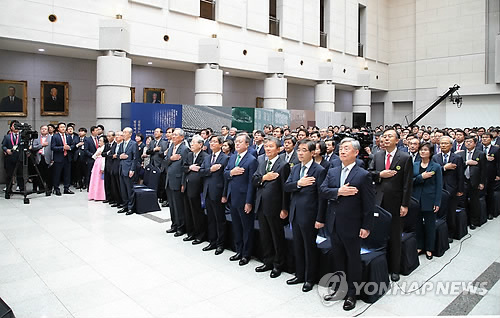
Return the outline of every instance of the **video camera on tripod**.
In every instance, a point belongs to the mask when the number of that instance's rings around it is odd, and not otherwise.
[[[373,143],[373,132],[369,131],[361,131],[353,133],[348,133],[340,132],[333,136],[336,145],[340,143],[342,139],[347,138],[352,138],[359,141],[360,145],[359,158],[364,161],[366,167],[368,167],[369,160],[369,156],[365,149],[367,147],[371,147]]]
[[[15,122],[14,124],[14,128],[19,131],[19,142],[13,146],[12,151],[19,153],[17,162],[14,170],[12,179],[8,180],[7,189],[5,193],[5,199],[10,199],[11,194],[20,194],[24,195],[24,203],[29,205],[29,200],[28,195],[33,193],[32,191],[28,191],[26,186],[30,177],[38,177],[45,190],[46,196],[50,196],[50,189],[47,189],[47,185],[42,178],[35,161],[34,154],[31,153],[30,148],[33,144],[33,140],[38,138],[38,132],[32,129],[32,126],[26,123]],[[14,179],[18,174],[19,169],[22,169],[23,187],[22,191],[12,191],[12,184]],[[30,167],[37,173],[32,175],[29,174]]]

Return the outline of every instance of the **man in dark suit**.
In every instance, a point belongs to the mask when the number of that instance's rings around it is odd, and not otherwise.
[[[253,184],[256,189],[255,209],[257,216],[259,222],[263,264],[255,269],[258,272],[263,272],[271,270],[270,277],[275,278],[279,276],[284,268],[286,259],[286,245],[283,220],[288,216],[289,206],[289,193],[283,191],[284,185],[289,176],[290,170],[289,164],[278,156],[281,142],[276,137],[268,137],[265,146],[265,154],[268,159],[260,163],[252,179]]]
[[[2,143],[2,147],[4,154],[4,167],[6,171],[7,179],[7,185],[13,177],[14,171],[17,163],[19,159],[19,153],[18,149],[20,141],[19,131],[14,126],[19,123],[17,120],[13,120],[10,125],[10,129],[8,134],[4,136]],[[24,185],[22,175],[22,171],[17,171],[17,183],[21,191]],[[10,192],[11,188],[6,191]],[[22,170],[21,168],[17,170]]]
[[[227,125],[223,125],[221,128],[221,136],[223,139],[223,141],[226,141],[227,139],[234,140],[234,137],[230,136],[229,133],[229,127]]]
[[[289,163],[290,167],[293,168],[293,166],[299,164],[300,162],[298,158],[296,148],[295,150],[296,141],[295,137],[291,136],[285,136],[283,144],[284,148],[284,152],[280,154],[281,159],[285,160],[285,162]]]
[[[290,223],[292,228],[296,270],[295,275],[292,279],[287,280],[287,285],[293,285],[303,283],[302,291],[305,292],[312,290],[318,272],[316,238],[318,230],[324,223],[326,208],[326,200],[319,198],[319,194],[320,186],[325,178],[327,171],[313,160],[313,154],[316,149],[316,143],[308,139],[302,139],[298,144],[297,150],[300,163],[294,166],[285,184],[284,190],[291,194],[289,214]]]
[[[71,162],[69,152],[74,149],[73,138],[66,134],[66,127],[65,123],[59,123],[57,127],[58,132],[53,135],[51,139],[51,149],[53,153],[54,168],[53,169],[53,185],[55,193],[59,197],[61,194],[59,187],[62,174],[64,181],[64,194],[75,194],[69,188],[70,184],[71,168]]]
[[[35,155],[35,161],[39,171],[42,179],[45,184],[46,188],[44,186],[37,176],[33,180],[33,192],[36,193],[39,189],[49,193],[52,188],[52,180],[50,180],[49,169],[52,163],[52,152],[50,147],[51,141],[51,137],[48,133],[48,128],[45,124],[40,127],[40,136],[36,139],[33,140],[32,150],[34,151]]]
[[[203,188],[203,181],[199,172],[205,157],[209,155],[204,151],[202,149],[204,142],[203,137],[196,135],[192,137],[191,146],[191,150],[183,160],[183,168],[182,187],[181,189],[184,194],[184,213],[187,236],[182,241],[192,241],[193,245],[201,244],[206,238],[207,226],[207,221],[201,205],[201,198],[200,194]]]
[[[494,192],[497,188],[500,183],[500,148],[495,146],[491,144],[492,138],[492,134],[489,132],[485,132],[482,136],[482,144],[480,150],[483,151],[487,159],[486,164],[487,177],[485,186],[486,190],[486,200],[488,213],[488,217],[490,220],[493,218],[495,207],[495,201]]]
[[[123,128],[123,141],[119,148],[117,155],[120,160],[119,175],[120,173],[120,187],[122,200],[124,204],[123,208],[117,212],[120,213],[125,213],[128,215],[134,213],[135,198],[133,194],[133,178],[136,171],[137,165],[136,166],[138,153],[137,143],[131,139],[133,131],[130,127]]]
[[[182,163],[182,159],[187,157],[189,151],[184,142],[185,133],[182,129],[176,128],[172,134],[172,144],[168,150],[164,162],[167,168],[165,185],[168,199],[170,206],[170,211],[172,223],[171,228],[165,232],[170,233],[174,233],[175,238],[176,237],[186,234],[184,212],[184,202],[181,190],[183,170]]]
[[[224,188],[224,170],[230,158],[221,151],[222,145],[224,142],[222,136],[212,136],[210,139],[210,146],[212,151],[212,155],[206,156],[200,168],[200,174],[203,178],[203,190],[202,194],[205,201],[208,223],[208,236],[209,244],[202,249],[207,252],[216,248],[215,255],[219,255],[224,251],[225,229],[226,220],[225,216],[224,205],[222,201]]]
[[[250,146],[255,150],[255,157],[257,158],[261,155],[265,154],[264,144],[264,140],[265,134],[261,130],[257,130],[253,135],[254,139],[254,145]]]
[[[88,183],[87,180],[87,156],[85,152],[85,141],[86,137],[87,129],[83,127],[81,127],[78,132],[78,136],[73,138],[73,142],[75,145],[75,149],[73,157],[74,167],[74,172],[72,167],[72,173],[75,175],[76,189],[85,189]]]
[[[120,209],[124,208],[126,203],[122,199],[120,185],[120,159],[118,153],[123,142],[123,132],[118,130],[115,134],[115,143],[114,150],[109,152],[109,156],[111,156],[111,163],[110,167],[111,179],[111,186],[113,193],[112,200],[113,198],[114,203],[111,203],[111,206]]]
[[[440,138],[440,145],[441,153],[434,155],[432,159],[434,162],[438,163],[442,166],[443,184],[443,188],[449,192],[448,208],[446,222],[447,220],[449,242],[452,242],[456,228],[455,221],[455,216],[459,198],[463,195],[464,179],[464,172],[463,161],[461,157],[451,151],[453,140],[448,136],[444,136]]]
[[[420,146],[420,141],[417,137],[413,137],[408,141],[409,147],[409,153],[412,159],[412,163],[416,162],[417,161],[421,161],[421,158],[419,154],[418,150]]]
[[[329,170],[326,178],[320,188],[322,198],[329,200],[326,225],[327,231],[331,236],[334,266],[333,271],[342,271],[346,272],[348,287],[347,295],[343,307],[345,311],[354,309],[356,302],[356,290],[353,283],[361,283],[362,266],[360,254],[361,240],[369,236],[373,223],[373,208],[375,204],[375,192],[370,173],[356,164],[356,158],[361,147],[358,141],[351,138],[345,138],[340,143],[339,152],[342,165]],[[329,295],[324,300],[331,300],[333,296]]]
[[[465,151],[466,149],[464,142],[465,134],[465,133],[463,130],[459,129],[458,128],[455,134],[455,140],[453,143],[452,150],[450,151],[454,152],[461,151]]]
[[[113,204],[118,202],[115,198],[115,194],[113,193],[112,172],[111,174],[112,168],[112,156],[115,152],[116,146],[115,135],[115,131],[108,131],[108,132],[106,137],[108,141],[105,145],[102,155],[105,159],[104,183],[106,198],[105,203]]]
[[[383,133],[381,137],[385,147],[385,151],[380,151],[375,154],[373,163],[372,174],[373,179],[376,184],[376,193],[377,199],[376,203],[392,214],[391,228],[391,233],[389,243],[389,269],[392,281],[399,281],[401,253],[401,236],[404,223],[403,217],[407,215],[412,190],[413,174],[413,166],[411,157],[408,153],[400,151],[396,148],[399,138],[398,132],[393,128],[387,128]]]
[[[157,195],[161,203],[167,200],[166,196],[165,185],[166,174],[165,167],[162,163],[166,153],[168,149],[169,141],[163,139],[163,130],[160,128],[156,128],[154,131],[154,139],[149,143],[148,148],[146,152],[150,157],[150,164],[155,167],[159,169],[161,173],[160,180],[158,184]]]
[[[335,160],[339,159],[339,157],[334,153],[335,149],[335,143],[333,139],[326,139],[325,141],[326,149],[325,160],[329,161],[331,166],[332,166]]]
[[[86,183],[87,191],[90,182],[90,178],[92,169],[95,161],[92,156],[94,155],[97,150],[98,146],[98,130],[97,126],[91,126],[90,130],[91,134],[90,136],[85,137],[84,145],[84,149],[86,157],[87,169],[86,179],[87,185]]]
[[[2,99],[0,103],[0,112],[23,112],[23,103],[22,99],[16,96],[15,87],[9,85],[8,90],[8,96],[7,96],[3,98]]]
[[[58,91],[56,87],[52,87],[50,90],[50,95],[45,97],[44,100],[44,110],[47,111],[63,111],[64,109],[64,103],[63,96],[58,96]]]
[[[152,97],[151,103],[161,103],[161,100],[158,99],[158,94],[156,93],[154,93],[153,92]]]
[[[252,184],[252,177],[257,168],[257,159],[249,153],[249,147],[250,139],[248,135],[244,133],[239,133],[235,140],[235,148],[236,152],[231,156],[225,169],[224,174],[227,184],[227,199],[229,203],[232,220],[232,225],[236,254],[230,257],[231,261],[239,260],[239,266],[247,265],[250,260],[253,244],[253,238],[255,215],[253,208],[254,204],[255,190]]]
[[[468,216],[468,222],[470,225],[470,229],[473,230],[478,226],[480,226],[480,204],[479,200],[480,196],[480,191],[484,190],[487,178],[486,157],[484,153],[478,149],[476,149],[477,139],[473,136],[469,135],[465,137],[465,143],[466,151],[458,152],[465,164],[464,170],[465,182],[465,188],[464,197],[466,209]]]

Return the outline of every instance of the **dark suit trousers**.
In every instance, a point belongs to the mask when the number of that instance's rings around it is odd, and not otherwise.
[[[387,199],[384,197],[381,207],[390,212],[392,216],[391,225],[391,230],[388,248],[388,258],[389,272],[399,274],[400,270],[401,252],[401,239],[402,231],[404,226],[404,222],[400,215],[400,203],[393,200],[392,201],[389,195]]]
[[[470,225],[480,226],[480,202],[479,200],[480,196],[480,191],[477,187],[473,187],[470,180],[465,179],[465,191],[464,195],[465,199],[465,205],[467,213],[469,226]]]
[[[87,186],[89,182],[87,178],[87,164],[85,160],[77,160],[76,163],[76,167],[75,176],[77,184],[80,187]]]
[[[135,204],[135,196],[133,192],[133,178],[129,178],[129,176],[124,176],[120,173],[120,184],[121,196],[123,204],[126,204],[129,211],[133,211]]]
[[[7,160],[4,156],[5,163],[5,167],[7,179],[7,184],[13,178],[14,170],[18,161],[16,160]],[[16,174],[17,174],[17,178],[16,178],[18,186],[19,186],[22,190],[24,185],[23,184],[22,169],[22,165],[20,165]]]
[[[316,242],[317,231],[314,227],[314,222],[308,226],[297,223],[295,219],[292,221],[293,243],[294,249],[296,270],[295,274],[298,279],[313,283],[317,280],[318,264],[318,252]]]
[[[167,197],[166,189],[165,188],[166,174],[165,172],[161,172],[160,179],[159,184],[158,182],[157,196],[159,199],[168,200]]]
[[[207,222],[206,217],[201,206],[201,199],[200,195],[193,198],[185,194],[184,197],[184,206],[185,218],[186,230],[189,236],[191,235],[200,240],[206,240],[206,234]]]
[[[274,212],[278,212],[271,215],[264,214],[260,206],[258,213],[258,218],[260,230],[260,238],[263,255],[263,263],[267,265],[273,265],[274,268],[280,269],[284,269],[286,258],[286,244],[284,232],[283,223],[279,216],[279,211],[272,211]]]
[[[208,224],[208,236],[210,244],[214,244],[218,247],[224,247],[225,237],[225,226],[226,222],[225,213],[225,207],[221,200],[212,200],[207,197],[205,203],[206,204]]]
[[[255,213],[252,211],[248,214],[244,212],[244,205],[232,203],[230,211],[232,219],[232,225],[235,248],[237,253],[241,253],[243,257],[251,257],[253,245]]]
[[[112,192],[111,201],[115,202],[119,204],[123,204],[124,203],[122,200],[120,186],[120,176],[117,174],[113,174],[112,172],[111,176],[110,181],[111,179],[111,186]]]
[[[339,271],[345,272],[347,281],[348,289],[347,296],[355,296],[356,292],[354,285],[354,283],[360,284],[362,277],[362,267],[360,249],[361,240],[359,237],[347,238],[340,237],[337,231],[333,231],[331,238],[332,242],[333,260],[334,272]]]
[[[60,182],[61,180],[61,175],[64,179],[64,190],[68,190],[70,185],[71,167],[71,163],[67,155],[65,158],[64,156],[63,162],[58,162],[53,164],[53,185],[54,189],[59,189]]]
[[[417,248],[420,249],[431,252],[433,252],[435,247],[436,219],[436,214],[432,211],[419,211],[417,219],[416,235],[417,237]]]
[[[105,170],[104,173],[104,186],[105,190],[106,200],[111,201],[113,201],[112,198],[111,181],[111,172]]]
[[[459,199],[460,198],[455,195],[450,195],[450,198],[448,204],[448,208],[446,220],[448,228],[448,236],[449,238],[453,238],[456,230],[456,211],[458,204]]]
[[[180,232],[185,232],[184,206],[183,195],[179,190],[172,190],[168,188],[166,190],[169,203],[170,212],[171,218],[172,223],[171,228],[175,229]]]
[[[47,188],[43,190],[48,190],[52,189],[51,184],[49,180],[49,168],[45,160],[44,156],[41,156],[41,160],[39,164],[37,166],[41,177]],[[34,192],[37,188],[38,189],[42,190],[44,186],[40,179],[37,177],[33,179],[33,186]]]
[[[487,181],[485,186],[486,188],[485,190],[486,194],[487,214],[492,216],[495,215],[495,196],[494,196],[496,181],[493,179],[491,179]]]

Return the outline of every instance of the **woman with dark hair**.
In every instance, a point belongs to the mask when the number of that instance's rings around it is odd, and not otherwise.
[[[433,258],[432,253],[435,246],[435,230],[436,214],[440,208],[443,184],[441,167],[438,163],[431,161],[434,151],[433,146],[429,143],[423,143],[419,148],[419,153],[422,161],[415,161],[413,169],[413,191],[412,196],[419,201],[420,205],[419,213],[417,217],[417,250],[420,255],[425,248],[426,257],[430,260]]]
[[[135,136],[135,140],[137,144],[138,148],[138,151],[136,171],[137,172],[134,176],[135,182],[137,182],[140,184],[142,184],[144,173],[143,160],[142,155],[144,152],[145,146],[146,146],[144,142],[144,137],[142,133],[137,133]]]
[[[317,141],[316,144],[316,149],[314,153],[313,151],[313,156],[316,163],[320,164],[324,169],[328,170],[330,167],[330,162],[324,159],[324,155],[326,154],[326,143],[323,141]]]
[[[222,147],[222,151],[228,156],[230,156],[234,153],[235,147],[235,145],[233,140],[228,139],[223,143]]]

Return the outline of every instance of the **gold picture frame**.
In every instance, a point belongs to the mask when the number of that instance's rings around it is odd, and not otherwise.
[[[146,103],[158,103],[165,104],[165,89],[161,88],[144,88],[143,95],[143,102]],[[153,102],[153,99],[155,93],[157,98],[156,100],[158,102]],[[158,97],[159,97],[161,98],[159,100]]]
[[[135,87],[130,87],[131,97],[131,103],[135,103]]]
[[[41,81],[40,87],[41,95],[40,103],[41,113],[42,116],[69,116],[69,82],[45,81]]]
[[[258,108],[263,108],[264,104],[264,98],[262,97],[256,97],[256,103],[255,107]]]
[[[0,80],[0,117],[27,117],[27,81],[7,80]]]

